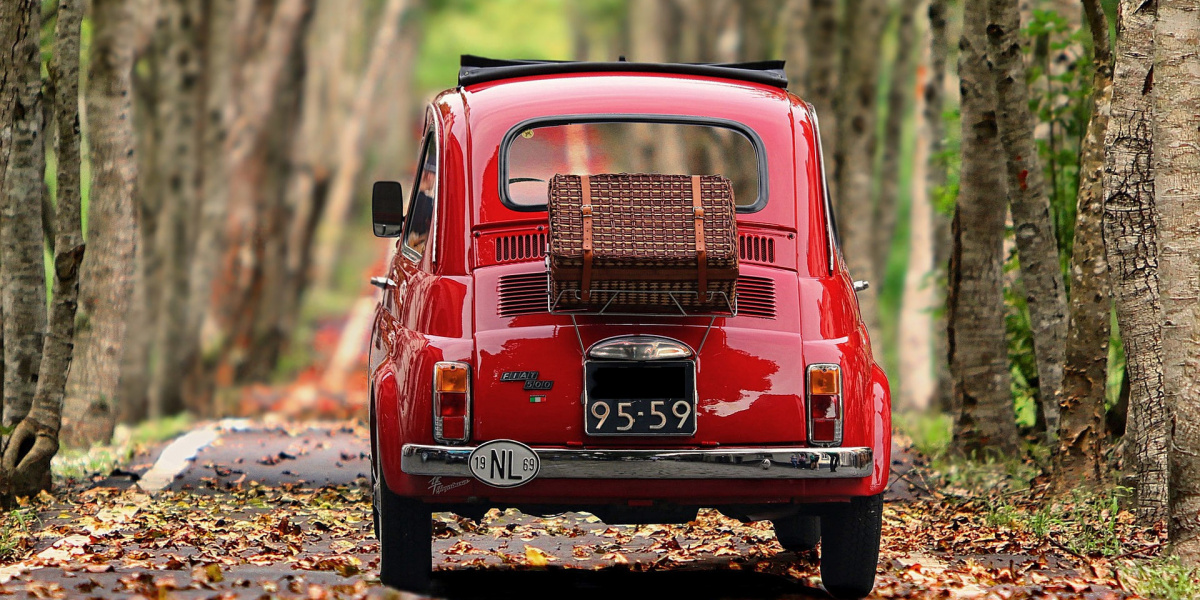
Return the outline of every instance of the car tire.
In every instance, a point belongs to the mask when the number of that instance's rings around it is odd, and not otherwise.
[[[851,502],[821,516],[820,525],[822,546],[820,560],[821,577],[825,588],[833,597],[841,599],[857,599],[869,595],[873,589],[878,560],[882,523],[883,499],[881,495],[853,498]]]
[[[776,536],[779,542],[784,549],[795,552],[803,552],[815,549],[821,538],[820,521],[819,517],[814,515],[795,515],[790,517],[779,519],[774,521]]]
[[[375,475],[373,507],[376,536],[379,542],[380,552],[379,570],[381,583],[400,590],[419,593],[428,591],[431,583],[432,559],[432,512],[421,502],[400,496],[389,490],[381,472]]]

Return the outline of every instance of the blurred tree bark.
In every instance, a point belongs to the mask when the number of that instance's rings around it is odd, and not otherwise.
[[[67,381],[62,434],[64,444],[83,448],[110,440],[116,420],[118,385],[134,276],[137,226],[134,216],[133,190],[137,167],[134,149],[131,80],[133,61],[133,23],[129,0],[92,0],[92,36],[86,100],[92,180],[88,216],[88,249],[81,267],[79,312],[75,356]]]
[[[1137,515],[1148,526],[1167,518],[1168,488],[1168,433],[1164,391],[1161,325],[1162,311],[1159,295],[1155,186],[1151,141],[1154,107],[1152,103],[1155,5],[1138,0],[1121,0],[1118,16],[1118,29],[1110,119],[1105,141],[1103,234],[1119,328],[1126,352],[1130,397],[1126,440],[1131,440],[1137,477]]]
[[[872,334],[878,334],[879,320],[877,301],[879,275],[874,266],[874,247],[879,242],[873,219],[872,192],[876,138],[878,83],[880,44],[887,17],[887,3],[883,0],[849,0],[846,5],[846,20],[841,41],[841,79],[838,91],[837,143],[835,152],[842,157],[837,162],[838,195],[834,203],[845,255],[852,278],[871,281],[876,286],[857,293],[862,316]]]
[[[275,200],[270,195],[273,168],[271,146],[273,116],[279,109],[283,96],[296,96],[299,92],[286,86],[291,62],[308,24],[312,0],[287,0],[271,6],[246,7],[239,3],[233,17],[233,30],[241,36],[235,43],[243,60],[233,74],[233,121],[224,146],[228,183],[227,219],[212,225],[226,228],[223,245],[196,249],[198,253],[216,252],[220,260],[220,277],[213,277],[211,289],[201,291],[209,297],[210,306],[201,323],[198,360],[191,363],[185,379],[189,408],[199,414],[219,414],[213,391],[243,381],[245,367],[253,360],[256,326],[264,295],[265,261],[272,236],[281,236],[274,219]],[[214,235],[207,239],[220,240],[222,235]],[[221,203],[219,197],[208,198]]]
[[[916,40],[916,16],[924,0],[900,0],[894,11],[896,22],[896,49],[888,76],[890,82],[886,102],[887,110],[883,128],[882,159],[878,177],[879,183],[879,196],[875,205],[874,226],[877,237],[872,258],[879,288],[884,288],[896,227],[900,185],[901,158],[912,154],[903,147],[904,127],[912,115],[913,82],[921,47]]]
[[[195,238],[195,214],[199,206],[197,186],[200,166],[198,128],[202,69],[200,44],[202,11],[200,0],[163,0],[162,22],[156,31],[162,59],[159,65],[158,119],[161,123],[161,139],[157,154],[152,156],[162,184],[159,191],[162,195],[153,251],[161,262],[160,281],[158,285],[158,320],[155,326],[149,384],[150,417],[154,418],[175,414],[185,409],[179,383],[182,379],[184,357],[187,351],[186,323],[189,294],[202,292],[191,288],[189,279],[192,242]]]
[[[333,176],[325,209],[316,233],[316,247],[314,255],[314,284],[324,286],[330,283],[345,227],[355,195],[355,185],[358,181],[365,141],[364,127],[380,75],[385,66],[408,4],[407,0],[387,0],[380,18],[380,25],[375,34],[366,68],[359,80],[352,111],[344,125],[337,145],[339,162]]]
[[[1165,393],[1171,435],[1168,460],[1170,477],[1169,532],[1173,553],[1191,568],[1200,564],[1200,60],[1196,60],[1200,42],[1200,8],[1192,0],[1159,0],[1154,34],[1153,91],[1154,122],[1152,152],[1155,181],[1154,203],[1158,219],[1158,258],[1162,321],[1162,352]]]
[[[811,101],[807,93],[810,87],[810,50],[806,33],[812,14],[812,6],[815,0],[788,0],[786,12],[782,20],[785,26],[783,55],[786,61],[786,69],[789,81],[789,89],[796,95]]]
[[[210,414],[211,386],[195,380],[197,375],[204,372],[205,358],[218,344],[212,339],[220,335],[215,329],[212,311],[217,303],[213,292],[227,244],[226,229],[230,203],[230,177],[229,140],[236,117],[234,75],[242,66],[237,59],[246,57],[250,12],[245,8],[252,4],[233,0],[213,0],[204,4],[204,32],[199,43],[204,60],[202,87],[199,100],[203,107],[198,136],[201,145],[199,156],[201,175],[199,183],[195,242],[188,274],[191,292],[188,296],[186,310],[180,317],[184,320],[184,352],[181,358],[182,385],[181,393],[186,407],[195,414]]]
[[[954,245],[949,268],[948,319],[949,360],[957,412],[954,433],[956,448],[968,456],[990,452],[1015,453],[1019,447],[1010,387],[1003,295],[1003,253],[1006,179],[993,163],[1002,151],[996,119],[996,90],[986,50],[985,19],[986,0],[965,0],[959,62],[962,126],[962,162],[959,193],[953,224]]]
[[[839,52],[834,51],[838,46],[839,37],[838,0],[811,0],[810,17],[804,30],[792,32],[806,40],[809,65],[805,89],[807,101],[812,104],[818,115],[827,115],[820,122],[820,134],[829,173],[827,185],[835,206],[840,203],[842,197],[838,194],[839,158],[839,123],[843,117],[836,104],[839,81]]]
[[[946,110],[946,89],[956,90],[958,86],[956,76],[948,72],[947,65],[951,47],[948,29],[948,10],[946,0],[930,0],[928,12],[930,31],[930,50],[929,80],[925,87],[925,105],[924,120],[929,128],[930,156],[932,160],[927,173],[927,190],[939,201],[943,196],[947,181],[948,160],[944,157],[946,142],[944,114]],[[933,404],[944,412],[953,413],[953,383],[948,364],[944,357],[948,356],[948,342],[946,320],[946,286],[939,284],[934,286],[935,302],[934,355],[943,358],[934,361],[935,387],[933,394]],[[953,245],[949,208],[935,202],[933,209],[933,257],[935,268],[932,276],[939,282],[945,280]]]
[[[63,398],[73,354],[76,309],[79,290],[79,269],[84,253],[81,213],[79,87],[80,31],[83,14],[83,0],[59,0],[54,38],[54,52],[49,72],[54,85],[53,110],[58,132],[55,153],[57,159],[53,301],[48,328],[41,351],[42,357],[31,411],[17,424],[4,450],[3,469],[8,486],[2,490],[4,498],[35,495],[40,490],[49,489],[51,460],[58,450]],[[33,265],[40,269],[44,267],[40,254]],[[39,11],[40,7],[35,4],[30,11]]]
[[[782,0],[745,0],[739,4],[739,61],[760,61],[779,58],[778,30],[781,20],[785,17],[784,10],[787,3]]]
[[[1029,93],[1021,44],[1020,17],[1017,0],[989,0],[987,8],[988,23],[986,28],[990,58],[993,62],[998,101],[997,120],[1006,158],[1010,210],[1012,215],[1024,289],[1029,312],[1038,376],[1038,398],[1046,423],[1046,438],[1049,443],[1056,441],[1059,425],[1059,396],[1062,390],[1067,328],[1067,305],[1056,236],[1043,169],[1034,137],[1034,119],[1029,107]]]
[[[940,139],[934,142],[932,135],[942,136],[939,114],[936,132],[929,116],[929,86],[935,77],[940,85],[944,85],[944,73],[935,75],[933,69],[932,24],[921,32],[927,39],[920,45],[921,57],[915,71],[915,88],[919,90],[912,113],[917,120],[911,170],[908,258],[899,318],[899,346],[904,349],[899,358],[900,367],[899,392],[894,406],[904,410],[924,410],[930,406],[935,387],[934,364],[940,363],[945,354],[935,355],[933,342],[935,333],[934,316],[936,309],[938,283],[935,277],[939,270],[934,260],[934,229],[935,213],[932,195],[938,190],[930,187],[930,171],[938,169],[932,150],[940,145]],[[944,70],[946,49],[942,47],[940,68]],[[925,3],[921,2],[914,9],[915,14]],[[898,147],[890,152],[902,152]],[[944,44],[944,30],[941,34]]]
[[[41,3],[33,0],[6,1],[0,9],[0,72],[0,103],[6,131],[0,133],[0,144],[5,144],[2,153],[7,158],[0,195],[0,291],[3,309],[4,346],[3,427],[13,427],[25,417],[33,403],[40,367],[46,316],[46,287],[43,253],[42,219],[43,173],[42,113],[41,94],[42,87],[39,36],[41,28]]]
[[[1063,491],[1077,487],[1081,481],[1095,484],[1103,481],[1103,445],[1105,441],[1104,423],[1111,313],[1111,302],[1102,234],[1104,142],[1108,122],[1113,80],[1108,21],[1098,0],[1083,0],[1093,43],[1093,66],[1091,115],[1081,149],[1079,187],[1071,267],[1070,324],[1067,341],[1059,436],[1060,444],[1055,453],[1053,475],[1056,489]]]

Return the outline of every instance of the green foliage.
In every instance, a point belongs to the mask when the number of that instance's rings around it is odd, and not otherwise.
[[[1011,379],[1011,388],[1014,400],[1014,409],[1019,427],[1032,428],[1036,421],[1037,408],[1038,378],[1029,312],[1021,283],[1012,277],[1008,277],[1012,283],[1005,288],[1004,295],[1006,310],[1005,322],[1008,335],[1008,351]],[[1009,255],[1004,268],[1006,275],[1019,271],[1019,260],[1015,251]]]
[[[563,0],[445,0],[438,3],[426,18],[424,38],[415,79],[420,90],[430,93],[455,86],[460,54],[475,54],[499,58],[570,59],[571,42],[567,25],[566,6]]]
[[[912,440],[913,448],[923,455],[935,459],[944,457],[950,447],[953,430],[953,419],[951,415],[941,413],[921,412],[893,412],[893,428],[897,431],[908,436]]]
[[[1140,596],[1160,600],[1191,600],[1200,596],[1200,571],[1184,565],[1178,557],[1167,557],[1142,565],[1133,565],[1123,579],[1132,579],[1132,587]]]
[[[956,200],[958,195],[961,169],[961,115],[957,105],[954,109],[945,111],[943,117],[945,135],[943,150],[931,157],[933,163],[932,168],[944,169],[946,176],[945,182],[941,187],[930,191],[933,195],[934,209],[940,214],[951,217],[954,213]]]
[[[0,562],[5,562],[17,559],[30,541],[30,526],[38,520],[35,511],[30,508],[22,508],[12,510],[0,516]]]

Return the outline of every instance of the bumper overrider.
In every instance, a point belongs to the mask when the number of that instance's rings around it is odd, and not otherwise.
[[[531,448],[541,462],[537,479],[839,479],[867,477],[873,473],[873,451],[868,447],[821,448],[796,447],[792,448],[735,448],[680,450],[654,449],[587,449]],[[401,470],[408,475],[457,477],[473,477],[468,460],[477,447],[406,444],[402,448]]]

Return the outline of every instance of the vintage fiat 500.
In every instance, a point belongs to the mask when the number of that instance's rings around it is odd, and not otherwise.
[[[457,86],[438,95],[427,109],[415,180],[407,197],[396,182],[376,182],[372,202],[375,235],[399,238],[387,271],[371,281],[383,290],[371,338],[369,371],[375,520],[383,583],[415,591],[430,585],[432,512],[449,511],[477,519],[489,508],[515,507],[534,515],[586,510],[611,523],[686,522],[705,506],[744,520],[773,520],[780,543],[792,551],[820,546],[822,585],[837,597],[861,597],[873,588],[890,454],[890,401],[886,376],[874,360],[856,297],[857,288],[840,254],[813,107],[787,91],[781,63],[713,65],[499,61],[465,57]],[[599,181],[604,175],[632,173],[711,177],[732,189],[737,277],[714,302],[695,302],[687,285],[639,296],[597,280],[590,295],[617,301],[579,305],[551,294],[551,181]],[[614,234],[636,246],[650,211],[613,229],[589,231],[589,245]],[[697,191],[696,223],[704,219]]]

